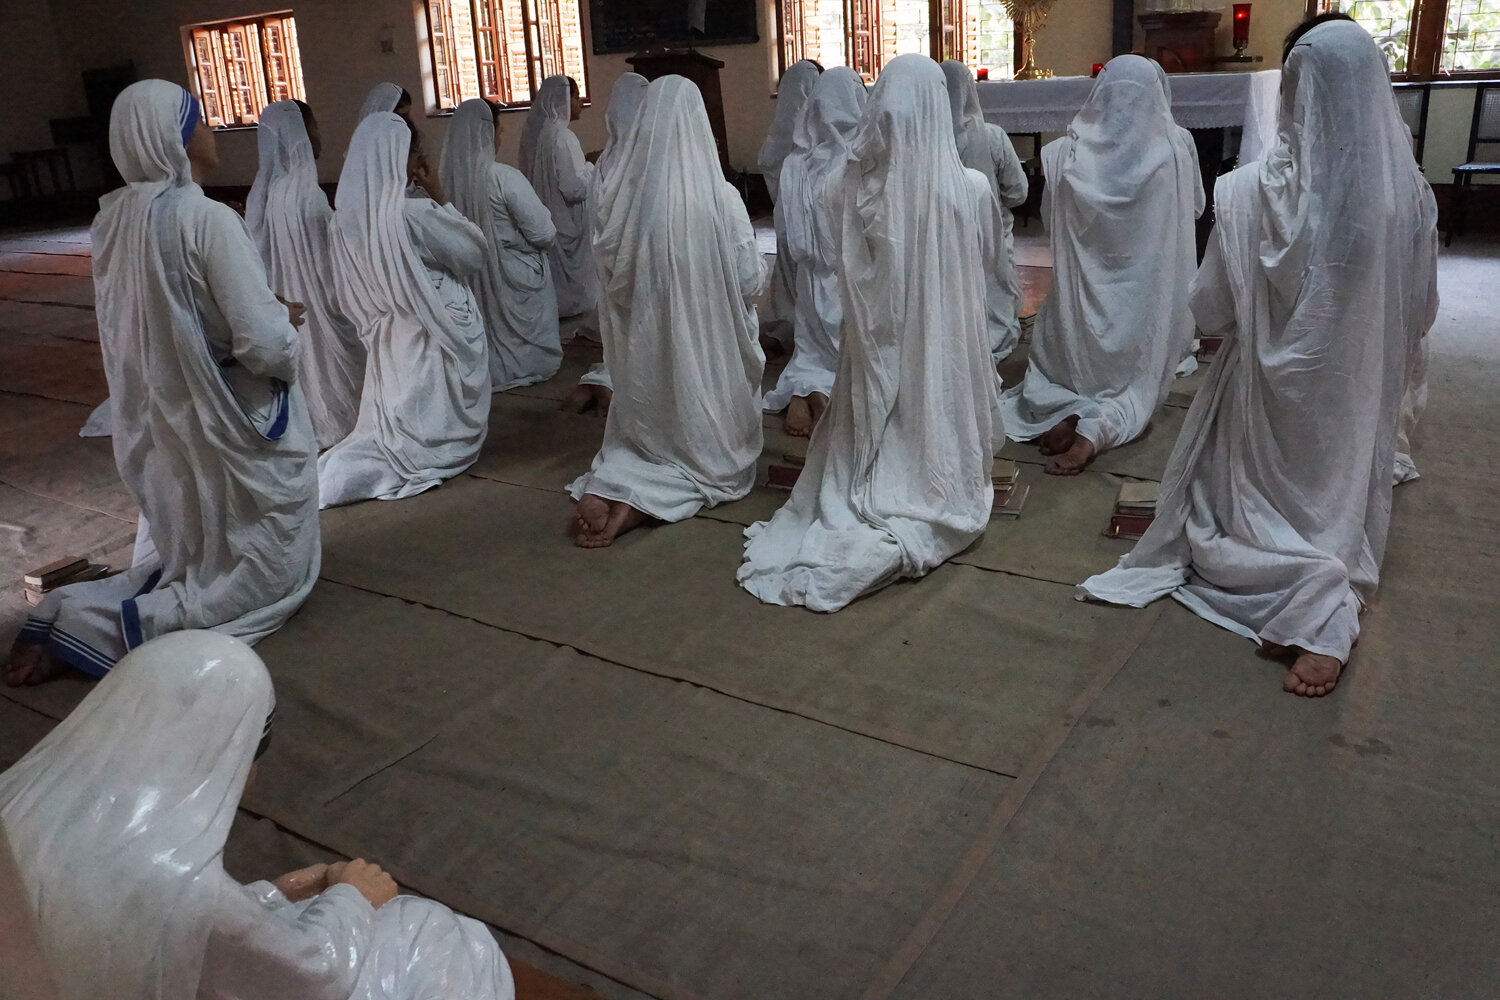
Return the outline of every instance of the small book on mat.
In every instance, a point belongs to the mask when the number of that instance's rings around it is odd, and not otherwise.
[[[992,469],[992,482],[997,492],[1002,489],[1014,486],[1018,480],[1019,474],[1019,467],[1015,461],[1003,459],[994,459]]]
[[[1139,539],[1153,521],[1160,492],[1160,484],[1153,482],[1127,482],[1122,485],[1105,535],[1113,538]]]
[[[1029,494],[1030,486],[1017,484],[1007,488],[997,487],[994,492],[994,502],[992,508],[992,514],[1011,518],[1019,517]]]
[[[1221,350],[1224,340],[1224,336],[1200,336],[1199,345],[1196,353],[1199,360],[1204,360],[1212,358]]]
[[[38,569],[33,570],[25,574],[23,582],[27,588],[40,592],[52,589],[77,574],[87,569],[89,565],[88,560],[79,556],[66,556]]]

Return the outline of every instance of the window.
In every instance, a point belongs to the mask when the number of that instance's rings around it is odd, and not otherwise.
[[[439,110],[451,110],[464,100],[480,97],[512,105],[529,103],[532,95],[547,76],[566,74],[578,82],[581,94],[587,97],[579,0],[426,0],[434,95]]]
[[[1415,0],[1353,0],[1341,4],[1332,0],[1315,0],[1309,13],[1341,9],[1368,30],[1386,54],[1394,74],[1424,81],[1440,74],[1500,76],[1500,0],[1433,0],[1424,4]]]
[[[800,59],[813,59],[826,68],[849,65],[868,81],[873,81],[884,64],[902,53],[923,53],[938,59],[958,59],[975,70],[985,69],[995,79],[1008,79],[1014,71],[1015,24],[999,0],[778,0],[781,71]]]
[[[195,82],[205,121],[214,129],[254,125],[267,104],[286,99],[306,100],[294,19],[290,10],[228,21],[191,25],[182,28],[188,54],[189,78]]]

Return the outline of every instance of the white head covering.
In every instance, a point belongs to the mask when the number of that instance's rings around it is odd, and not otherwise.
[[[867,96],[865,86],[858,74],[845,67],[836,67],[821,75],[809,95],[796,127],[796,149],[783,162],[777,213],[783,218],[788,248],[799,264],[810,258],[817,244],[812,228],[823,215],[825,201],[823,182],[839,176],[850,157],[850,143],[860,120]]]
[[[494,110],[486,100],[476,98],[461,102],[450,121],[444,143],[440,174],[442,184],[453,204],[464,216],[484,228],[491,214],[489,206],[490,166],[495,162],[494,139]]]
[[[645,77],[633,72],[626,72],[616,81],[612,89],[606,116],[607,137],[604,147],[596,161],[594,183],[597,191],[601,187],[617,155],[618,148],[624,135],[636,120],[640,107],[644,101],[649,82]]]
[[[45,954],[67,1000],[115,997],[190,1000],[195,996],[222,868],[221,853],[257,747],[274,704],[270,678],[258,657],[241,641],[214,632],[190,631],[163,635],[128,654],[51,733],[0,778],[0,816],[38,918]]]
[[[795,129],[804,105],[820,74],[818,66],[810,60],[801,60],[787,69],[779,82],[774,118],[757,158],[760,169],[766,174],[773,198],[778,196],[780,170],[784,160],[795,148]]]
[[[968,67],[958,60],[946,60],[941,65],[947,87],[956,143],[961,158],[972,167],[965,155],[969,150],[987,150],[987,142],[984,132],[984,120],[979,100],[976,82]]]
[[[360,122],[371,114],[383,112],[394,112],[400,100],[403,89],[394,83],[382,82],[374,86],[368,93],[361,108],[358,118]]]
[[[323,197],[318,182],[316,164],[301,109],[294,100],[273,102],[262,111],[258,126],[259,168],[246,203],[246,223],[264,260],[269,260],[269,238],[267,227],[272,219],[301,218],[301,208],[309,197]],[[268,214],[268,203],[271,199],[277,203]]]
[[[365,117],[354,133],[340,178],[337,203],[330,231],[334,274],[340,305],[362,330],[375,326],[393,313],[413,318],[425,330],[443,329],[450,325],[444,304],[437,297],[409,233],[405,211],[406,161],[412,137],[406,122],[393,113],[378,113]],[[442,351],[451,349],[446,338],[434,338]]]
[[[539,139],[545,127],[550,124],[566,129],[571,121],[573,81],[565,75],[555,75],[545,79],[534,97],[523,127],[519,147],[519,167],[533,184],[537,183],[534,176],[535,160],[539,150]]]

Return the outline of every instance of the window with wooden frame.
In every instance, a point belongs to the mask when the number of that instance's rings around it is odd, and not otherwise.
[[[812,59],[826,68],[848,65],[871,83],[885,63],[904,53],[923,53],[939,60],[958,59],[977,72],[984,69],[991,79],[1009,79],[1015,66],[1015,27],[1001,0],[777,0],[780,72],[801,59]]]
[[[1386,55],[1395,78],[1423,81],[1439,78],[1500,78],[1500,0],[1354,0],[1345,3],[1334,0],[1309,0],[1308,15],[1341,10],[1366,28]]]
[[[182,27],[190,78],[196,86],[204,120],[213,128],[245,127],[256,124],[265,106],[278,100],[306,100],[295,23],[291,10]]]
[[[581,96],[588,97],[579,0],[426,0],[427,36],[430,49],[434,98],[438,110],[451,110],[464,100],[480,97],[512,106],[527,105],[546,77],[559,74],[569,75],[578,83]]]

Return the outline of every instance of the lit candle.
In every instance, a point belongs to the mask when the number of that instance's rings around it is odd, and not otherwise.
[[[1097,77],[1105,66],[1101,63],[1093,63],[1091,67],[1091,77]]]
[[[1248,44],[1250,24],[1251,3],[1234,3],[1232,7],[1232,19],[1233,45],[1237,50],[1242,49]]]

